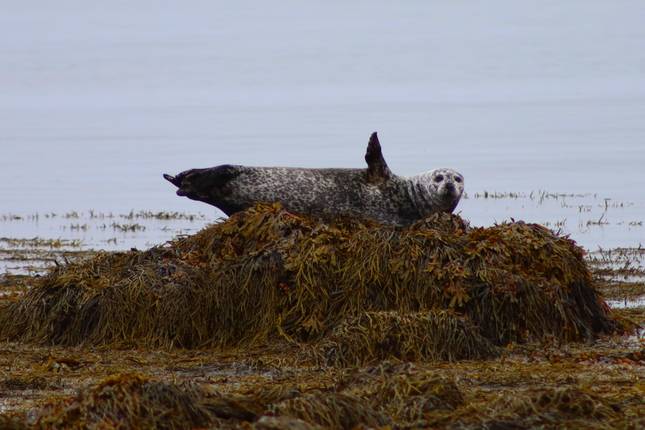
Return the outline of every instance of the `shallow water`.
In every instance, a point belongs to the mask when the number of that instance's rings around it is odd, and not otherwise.
[[[633,299],[613,300],[608,300],[607,303],[611,308],[632,308],[645,307],[645,296],[641,296]],[[638,334],[642,337],[643,332],[641,329]]]
[[[47,3],[28,1],[5,4],[0,19],[0,214],[42,215],[36,222],[0,222],[0,237],[81,238],[88,246],[109,247],[110,236],[93,227],[81,233],[43,220],[43,213],[96,212],[126,214],[133,210],[201,212],[210,220],[222,215],[206,205],[177,197],[160,173],[226,163],[269,165],[361,167],[368,135],[377,129],[392,171],[406,175],[446,165],[463,172],[469,197],[457,209],[476,226],[514,218],[546,223],[569,234],[586,248],[636,246],[645,242],[645,123],[644,25],[645,3],[638,1],[544,1],[529,5],[514,1],[478,2],[328,2],[316,4],[289,1],[267,4],[256,2],[111,2],[99,5],[78,1]],[[185,226],[161,226],[117,239],[120,248],[165,242]],[[521,193],[521,198],[474,198],[485,191]],[[541,190],[575,196],[540,200]]]

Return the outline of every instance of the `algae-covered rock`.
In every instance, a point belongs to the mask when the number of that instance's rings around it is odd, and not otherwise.
[[[595,291],[580,248],[570,239],[556,235],[539,225],[514,222],[487,228],[471,228],[457,215],[438,214],[405,228],[386,226],[369,221],[347,219],[325,222],[292,214],[275,205],[255,207],[195,234],[143,252],[103,253],[87,261],[57,267],[39,281],[24,297],[0,309],[0,338],[66,345],[93,344],[186,347],[260,345],[279,338],[297,342],[320,341],[343,323],[371,312],[389,311],[401,314],[448,310],[481,335],[471,334],[473,339],[485,338],[497,345],[553,337],[562,341],[584,340],[617,329],[603,301]],[[445,351],[427,358],[457,358],[462,353]]]

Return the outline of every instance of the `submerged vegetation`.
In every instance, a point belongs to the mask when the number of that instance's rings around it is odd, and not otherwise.
[[[146,251],[100,252],[85,260],[57,265],[44,277],[5,278],[3,285],[20,283],[20,293],[0,297],[0,387],[0,426],[11,428],[108,428],[118,422],[131,427],[292,429],[378,427],[415,428],[523,428],[532,427],[637,428],[645,424],[642,345],[636,331],[645,318],[642,309],[610,311],[597,289],[616,288],[606,276],[633,275],[634,264],[611,268],[602,253],[585,260],[583,251],[572,241],[536,224],[514,222],[473,229],[456,215],[436,215],[404,229],[369,222],[346,219],[325,222],[288,213],[279,206],[258,206],[198,232]]]

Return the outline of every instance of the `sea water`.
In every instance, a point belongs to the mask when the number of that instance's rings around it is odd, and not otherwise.
[[[457,211],[476,226],[512,219],[540,222],[570,235],[587,248],[637,246],[645,241],[645,2],[635,0],[509,1],[286,1],[127,1],[93,2],[65,0],[53,2],[3,0],[0,25],[0,215],[18,214],[22,220],[0,222],[0,236],[80,238],[94,247],[126,248],[164,242],[181,230],[191,232],[223,215],[212,207],[177,196],[160,174],[225,163],[317,167],[364,167],[363,156],[370,132],[378,130],[386,160],[396,174],[410,175],[438,167],[452,167],[464,173],[467,193]],[[71,229],[75,221],[44,218],[45,213],[65,214],[76,211],[89,220],[92,213],[128,214],[132,210],[200,212],[203,220],[170,228],[162,223],[137,234],[115,232],[86,221],[87,229]]]

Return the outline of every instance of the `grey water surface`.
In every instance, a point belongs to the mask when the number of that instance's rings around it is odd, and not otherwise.
[[[2,0],[0,18],[0,214],[64,213],[70,211],[127,213],[131,210],[201,212],[209,221],[223,215],[213,208],[178,197],[160,174],[224,163],[318,167],[361,167],[369,134],[377,129],[389,164],[394,172],[407,176],[444,165],[464,173],[468,197],[457,210],[475,225],[487,225],[512,218],[545,223],[568,234],[588,248],[645,244],[645,18],[645,2],[637,0],[505,1],[234,1],[62,1]],[[101,247],[98,230],[74,230],[49,223],[42,218],[0,223],[0,236],[80,237]],[[145,242],[165,241],[176,233],[173,229],[158,228]],[[484,198],[485,193],[518,193],[513,197]],[[126,237],[118,246],[142,245]]]

